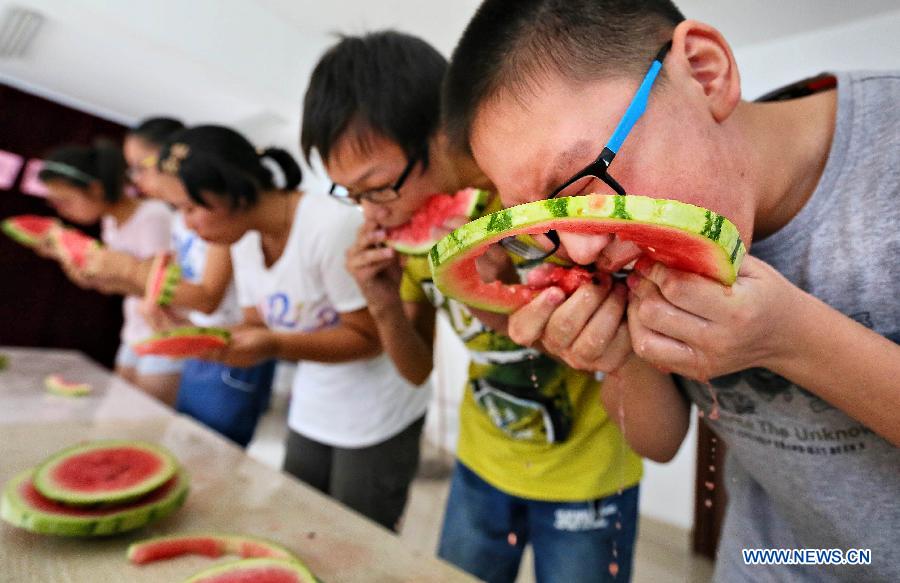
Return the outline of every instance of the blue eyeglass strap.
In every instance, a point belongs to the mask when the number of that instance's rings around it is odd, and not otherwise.
[[[671,45],[670,41],[660,51],[655,58],[625,113],[616,128],[606,146],[612,153],[616,154],[635,124],[645,112],[651,89],[662,67],[662,63]]]

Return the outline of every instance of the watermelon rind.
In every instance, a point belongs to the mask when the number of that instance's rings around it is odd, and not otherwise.
[[[401,226],[393,230],[389,230],[387,244],[401,254],[415,256],[426,255],[436,242],[436,239],[430,236],[418,241],[405,241],[395,234],[403,232],[405,226]],[[464,196],[469,198],[468,205],[460,216],[470,218],[482,212],[490,197],[491,193],[481,189],[470,188],[458,192],[452,196],[459,197]],[[448,195],[435,195],[439,197]],[[426,202],[423,208],[429,203]],[[411,220],[415,220],[415,216]]]
[[[117,504],[134,500],[150,492],[169,480],[177,471],[179,464],[173,455],[162,447],[147,442],[120,440],[103,440],[75,446],[63,450],[49,457],[36,468],[33,480],[35,488],[43,495],[49,499],[72,505]],[[121,448],[134,449],[149,453],[158,459],[160,466],[157,471],[131,486],[117,490],[89,491],[80,491],[69,488],[53,479],[53,472],[62,464],[79,455]]]
[[[59,221],[52,217],[47,217],[35,215],[18,215],[6,219],[0,223],[0,229],[8,236],[20,244],[31,247],[38,245],[51,232],[53,227],[59,225]],[[16,224],[18,220],[45,219],[49,227],[48,232],[41,236],[37,236],[21,228]]]
[[[121,508],[113,507],[102,509],[103,515],[81,516],[55,513],[33,507],[20,495],[19,490],[24,481],[33,479],[34,469],[29,469],[18,474],[7,482],[0,500],[0,518],[14,526],[40,534],[76,537],[103,536],[112,535],[136,529],[163,518],[182,506],[188,494],[190,481],[187,473],[180,469],[175,476],[176,482],[163,497],[143,504],[138,501]],[[86,509],[87,513],[98,510]]]
[[[168,329],[155,334],[133,345],[132,348],[139,356],[156,355],[178,358],[182,357],[186,358],[195,356],[195,353],[181,354],[165,349],[165,340],[191,339],[211,341],[214,345],[208,348],[224,347],[230,342],[231,334],[227,329],[214,327],[206,327],[187,326]]]
[[[501,313],[512,311],[528,296],[506,285],[507,298],[498,293],[487,300],[487,286],[481,291],[470,285],[461,285],[451,273],[454,263],[471,260],[490,245],[507,236],[545,232],[552,225],[563,232],[568,225],[574,230],[589,228],[593,224],[600,229],[631,228],[635,226],[658,227],[661,232],[688,237],[692,244],[702,244],[707,276],[729,285],[735,281],[740,264],[747,250],[735,225],[721,215],[703,208],[678,201],[633,195],[627,196],[593,194],[581,196],[541,200],[512,207],[486,215],[459,228],[437,242],[428,255],[434,283],[443,294],[474,307]],[[651,258],[667,249],[651,250],[642,246],[645,253]]]
[[[59,375],[53,374],[47,376],[44,381],[45,388],[49,393],[67,397],[76,397],[85,396],[93,392],[89,383],[79,383],[69,382]]]
[[[127,556],[132,563],[143,564],[188,555],[202,555],[216,558],[226,555],[235,555],[245,558],[272,558],[299,561],[298,557],[292,552],[278,543],[259,537],[218,533],[193,533],[187,534],[154,537],[133,543],[128,547]]]
[[[253,571],[278,570],[284,573],[296,575],[298,583],[314,583],[318,581],[311,571],[301,562],[277,559],[257,558],[255,559],[246,559],[215,566],[198,573],[188,579],[183,583],[215,583],[218,577],[225,575],[234,575],[238,573],[245,576],[243,580],[264,583],[267,580]]]
[[[145,293],[145,300],[148,304],[163,307],[169,306],[174,298],[176,288],[181,278],[181,267],[170,252],[165,252],[157,255],[153,260],[147,282]]]

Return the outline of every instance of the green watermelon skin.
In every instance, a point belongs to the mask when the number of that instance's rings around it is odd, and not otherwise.
[[[439,241],[429,252],[429,261],[435,285],[444,295],[476,308],[498,313],[510,313],[532,300],[541,290],[525,285],[507,285],[500,282],[483,283],[477,271],[476,260],[491,245],[506,237],[544,233],[551,230],[589,234],[615,233],[618,238],[636,243],[643,251],[642,259],[657,261],[674,268],[700,274],[728,285],[734,283],[746,249],[734,224],[712,211],[682,202],[648,197],[592,194],[581,196],[542,200],[512,207],[484,216],[457,229]]]
[[[317,583],[317,579],[309,569],[300,562],[276,559],[259,558],[255,559],[247,559],[212,567],[197,574],[185,581],[185,583],[247,583],[251,582],[256,583]]]
[[[18,474],[7,482],[0,500],[0,518],[17,527],[40,534],[71,537],[86,537],[114,535],[136,529],[167,516],[182,506],[189,492],[189,475],[183,470],[179,470],[175,476],[159,488],[136,501],[115,507],[93,508],[80,508],[67,506],[46,498],[33,487],[34,469],[29,469]]]
[[[49,457],[37,467],[33,478],[34,486],[42,495],[52,500],[69,505],[119,504],[138,499],[168,481],[177,471],[179,464],[172,454],[160,446],[145,442],[114,440],[104,440],[67,448]],[[111,483],[107,480],[112,474],[117,483]]]

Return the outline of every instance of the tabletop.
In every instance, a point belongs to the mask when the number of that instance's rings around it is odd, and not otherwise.
[[[7,369],[0,372],[0,479],[4,482],[20,471],[36,465],[53,452],[78,442],[107,438],[145,440],[159,443],[171,450],[191,475],[191,489],[185,505],[172,515],[142,529],[108,538],[68,538],[37,535],[0,522],[0,582],[153,582],[182,580],[202,569],[222,561],[201,557],[186,557],[140,566],[129,564],[125,554],[128,544],[152,536],[206,532],[252,535],[267,538],[293,550],[323,582],[437,582],[472,581],[467,575],[434,557],[410,551],[398,537],[297,480],[251,459],[239,448],[190,419],[177,414],[76,352],[0,347],[0,353],[10,358]],[[60,373],[66,380],[91,383],[94,392],[79,398],[50,395],[43,386],[45,376]],[[443,510],[435,508],[436,521]]]

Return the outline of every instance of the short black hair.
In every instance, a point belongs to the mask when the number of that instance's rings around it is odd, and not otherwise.
[[[126,163],[118,145],[111,141],[100,138],[91,145],[64,145],[53,150],[44,158],[44,165],[37,175],[42,182],[58,180],[80,188],[87,188],[94,182],[99,182],[102,187],[104,200],[109,203],[118,202],[124,195]]]
[[[184,184],[191,199],[202,206],[209,206],[201,192],[206,191],[226,200],[232,209],[249,208],[258,203],[260,192],[272,190],[290,191],[298,187],[302,180],[302,172],[297,162],[291,154],[279,148],[256,149],[249,140],[235,130],[223,126],[205,125],[182,130],[173,135],[160,152],[158,167],[161,171],[176,175]],[[282,175],[282,183],[277,185],[272,171],[264,160],[269,160],[277,166]]]
[[[638,76],[644,73],[656,51],[671,38],[672,31],[685,17],[671,0],[665,0],[485,0],[469,23],[453,54],[443,87],[443,107],[444,123],[453,145],[469,151],[470,128],[478,106],[501,91],[520,94],[534,90],[534,84],[555,74],[577,81],[587,81],[606,76]]]
[[[130,130],[127,134],[139,138],[154,146],[161,147],[167,142],[169,138],[177,132],[184,129],[185,125],[180,121],[176,119],[168,117],[152,117],[143,120]]]
[[[386,30],[358,36],[341,36],[339,41],[324,54],[313,71],[304,100],[301,140],[303,154],[309,162],[313,148],[326,164],[336,143],[348,129],[358,131],[361,146],[366,148],[365,137],[368,131],[374,131],[398,144],[409,159],[419,156],[427,165],[427,146],[440,124],[441,83],[447,67],[447,60],[432,46],[417,37],[391,30]]]

